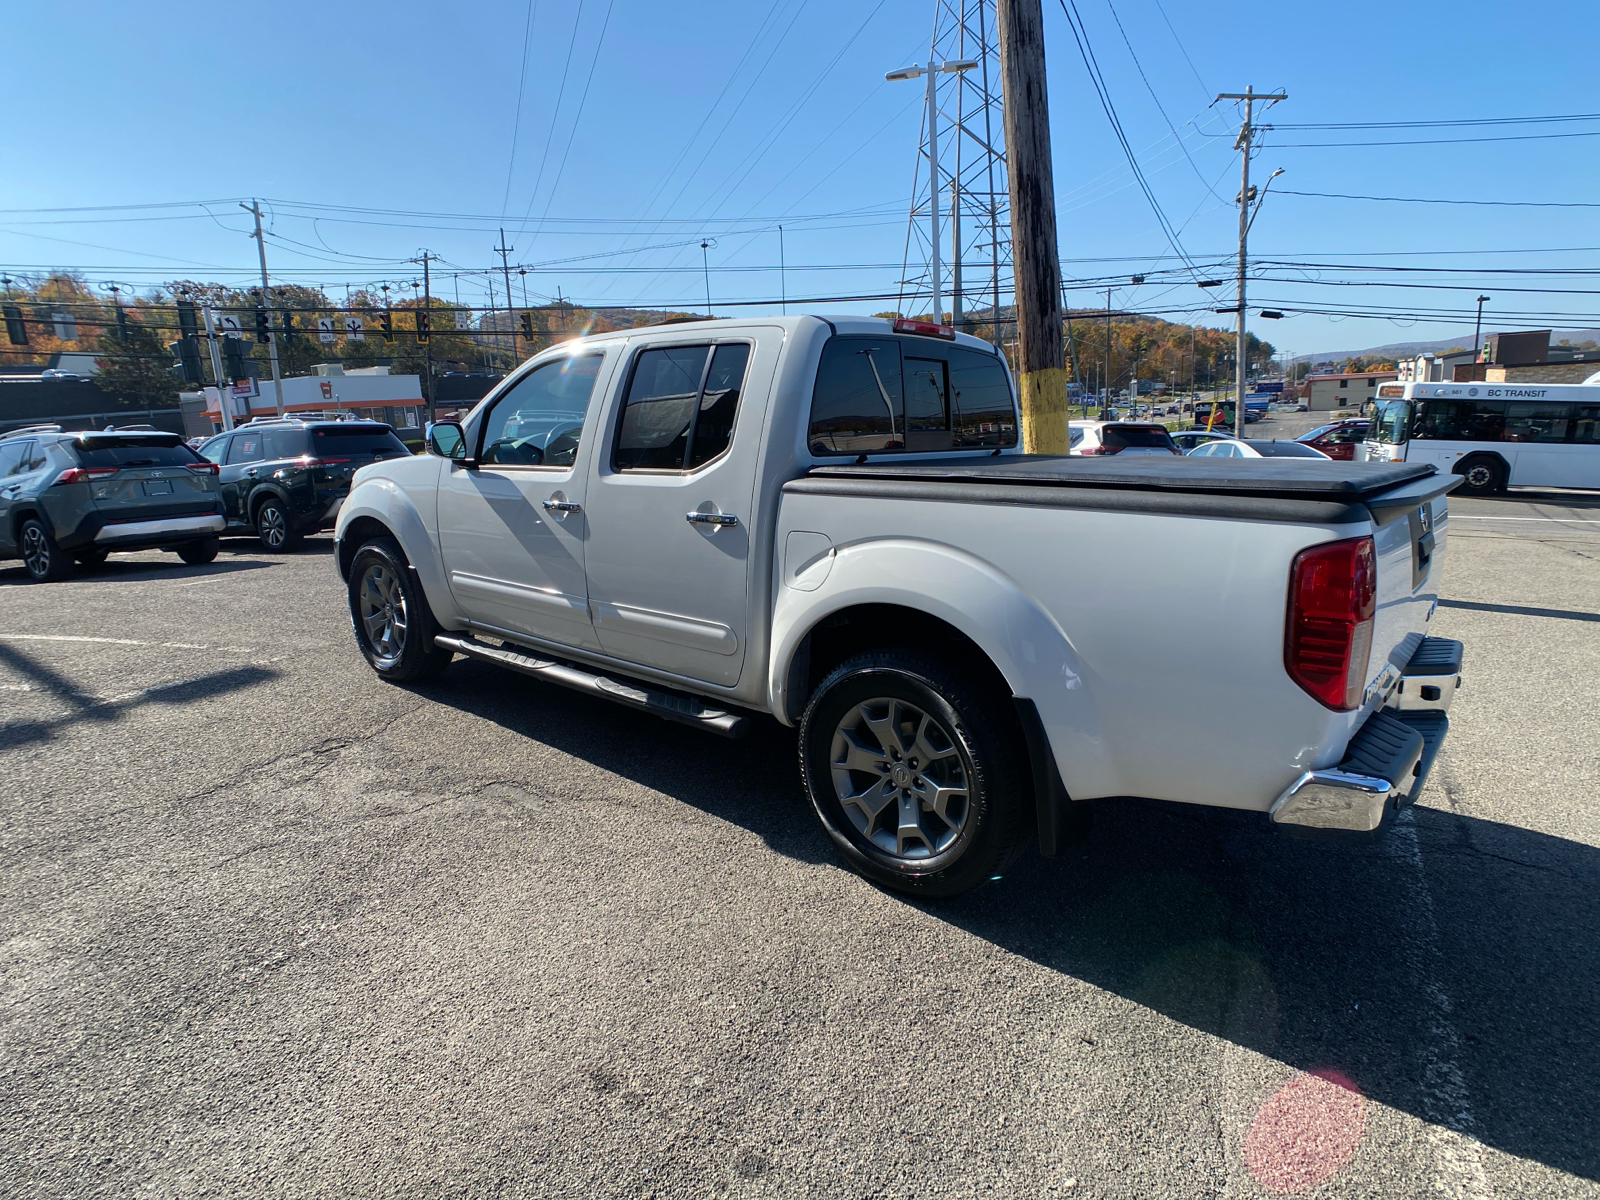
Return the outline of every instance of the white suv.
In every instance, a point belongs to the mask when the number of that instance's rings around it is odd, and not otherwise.
[[[1178,455],[1182,453],[1164,426],[1151,422],[1113,421],[1070,421],[1069,426],[1069,455],[1098,455],[1125,454],[1133,456],[1164,455]]]

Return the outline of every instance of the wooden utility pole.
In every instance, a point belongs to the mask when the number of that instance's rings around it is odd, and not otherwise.
[[[1253,86],[1247,86],[1246,93],[1218,93],[1216,100],[1235,100],[1244,102],[1243,119],[1234,148],[1241,151],[1241,179],[1239,195],[1237,279],[1236,284],[1236,404],[1235,437],[1243,438],[1246,417],[1247,355],[1246,309],[1247,265],[1247,242],[1249,229],[1253,218],[1251,205],[1257,196],[1249,181],[1249,169],[1252,146],[1254,105],[1258,103],[1272,104],[1287,98],[1284,92],[1262,94],[1254,93]]]
[[[1068,453],[1067,391],[1062,338],[1061,282],[1056,232],[1051,150],[1047,101],[1041,0],[997,0],[996,12],[1011,223],[1018,376],[1024,451],[1031,453]]]

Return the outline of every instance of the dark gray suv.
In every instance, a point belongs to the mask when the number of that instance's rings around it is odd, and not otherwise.
[[[74,563],[97,565],[112,551],[156,548],[175,551],[186,563],[209,563],[218,553],[218,535],[225,523],[217,467],[199,457],[177,434],[133,429],[65,433],[55,425],[23,428],[0,436],[0,558],[21,558],[29,576],[38,582],[63,579]]]

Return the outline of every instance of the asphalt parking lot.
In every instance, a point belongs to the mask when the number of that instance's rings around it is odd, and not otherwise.
[[[124,557],[61,585],[25,585],[17,564],[0,564],[0,1115],[0,1194],[12,1196],[1094,1196],[1600,1196],[1600,763],[1594,730],[1600,663],[1600,497],[1545,494],[1454,502],[1436,631],[1467,642],[1467,671],[1446,748],[1421,802],[1381,845],[1332,847],[1274,836],[1258,816],[1130,802],[1101,805],[1090,840],[1055,861],[1026,856],[1006,878],[957,901],[922,907],[880,892],[838,867],[799,790],[792,737],[773,724],[731,744],[466,661],[415,691],[381,684],[354,651],[326,536],[281,559],[237,541],[201,568],[155,553]]]

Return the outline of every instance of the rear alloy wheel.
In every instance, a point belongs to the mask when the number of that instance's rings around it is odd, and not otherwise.
[[[446,668],[454,653],[435,647],[433,639],[437,626],[420,585],[397,542],[390,538],[377,538],[358,548],[349,572],[348,596],[353,632],[360,651],[380,677],[396,682],[407,682],[429,678]]]
[[[1503,491],[1505,486],[1505,469],[1499,462],[1490,458],[1480,458],[1469,461],[1460,472],[1463,478],[1463,484],[1460,490],[1462,494],[1477,495],[1490,495]]]
[[[300,538],[291,525],[288,510],[278,498],[268,498],[259,505],[256,515],[256,526],[258,537],[264,549],[271,553],[284,553],[292,550],[298,545]]]
[[[899,891],[928,898],[956,895],[1002,871],[1019,844],[1031,810],[1026,751],[1007,701],[949,664],[908,650],[886,649],[856,656],[833,671],[817,688],[802,719],[800,739],[804,782],[820,820],[848,862],[868,879]]]
[[[202,565],[215,560],[220,548],[220,541],[216,536],[204,540],[187,543],[176,548],[176,552],[183,562],[190,565]]]
[[[61,549],[49,531],[38,518],[29,518],[23,522],[19,534],[19,546],[25,569],[31,579],[37,582],[56,582],[68,578],[73,564],[69,555]]]

